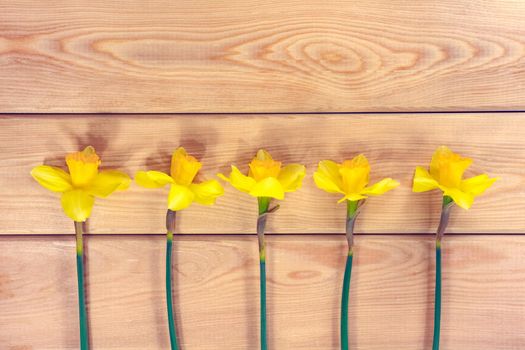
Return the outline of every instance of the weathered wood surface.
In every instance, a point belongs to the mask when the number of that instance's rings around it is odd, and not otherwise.
[[[444,240],[442,349],[485,350],[519,350],[525,345],[523,326],[525,322],[525,260],[525,236],[449,236]],[[177,236],[174,248],[174,295],[176,316],[182,348],[187,350],[254,349],[258,347],[258,271],[256,238],[245,236]],[[434,268],[433,238],[421,236],[357,236],[350,302],[350,344],[353,350],[418,350],[431,348]],[[169,340],[167,333],[164,290],[164,258],[165,240],[163,236],[92,236],[87,239],[87,294],[93,349],[167,349]],[[78,330],[74,238],[64,236],[26,237],[5,237],[0,237],[0,338],[3,349],[78,349]],[[343,236],[270,236],[268,240],[268,309],[270,349],[339,349],[338,330],[341,285],[343,276],[346,242]]]
[[[525,211],[525,193],[522,189],[525,184],[525,113],[506,114],[357,115],[298,115],[283,117],[254,115],[246,116],[217,115],[211,116],[59,116],[37,117],[15,116],[0,119],[0,210],[0,232],[4,234],[41,234],[72,233],[72,223],[61,211],[58,196],[40,187],[29,175],[31,168],[42,163],[64,167],[64,154],[92,143],[101,154],[104,168],[122,168],[131,174],[140,169],[168,171],[171,152],[181,144],[203,161],[202,174],[209,178],[219,172],[229,172],[229,164],[237,164],[244,172],[258,147],[264,147],[285,163],[296,162],[306,164],[308,175],[301,190],[290,194],[281,203],[281,209],[269,218],[268,233],[343,233],[345,208],[336,204],[337,196],[325,193],[316,188],[311,177],[319,160],[328,159],[340,161],[361,152],[367,154],[372,166],[372,181],[391,176],[401,182],[400,187],[381,197],[369,199],[355,229],[360,233],[434,233],[439,220],[440,200],[438,192],[416,194],[411,192],[412,175],[416,165],[428,165],[434,149],[442,143],[475,160],[466,176],[485,172],[501,178],[485,195],[477,199],[470,211],[458,209],[453,213],[449,233],[524,233],[525,216],[517,214]],[[89,233],[163,233],[167,190],[146,190],[134,185],[129,191],[115,194],[107,199],[97,201],[89,227]],[[226,184],[226,193],[214,207],[193,206],[178,215],[178,232],[183,233],[255,233],[256,200]]]
[[[13,0],[0,2],[0,112],[254,112],[488,110],[525,110],[524,2],[519,0],[487,1],[452,0],[434,1],[376,0],[361,2],[352,1],[290,0],[261,3],[257,1],[159,1],[50,0],[43,2],[28,0]]]

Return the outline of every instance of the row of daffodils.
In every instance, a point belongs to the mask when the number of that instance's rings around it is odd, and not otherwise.
[[[76,233],[77,269],[81,349],[89,349],[88,325],[84,294],[83,223],[89,218],[96,197],[104,198],[116,191],[128,189],[131,180],[128,174],[115,170],[99,171],[100,160],[93,147],[89,146],[80,152],[68,154],[66,160],[69,173],[60,168],[43,165],[34,168],[30,174],[44,187],[61,195],[61,203],[65,213],[74,221]],[[436,234],[436,270],[433,350],[439,349],[441,294],[441,240],[446,228],[451,208],[455,205],[465,209],[470,208],[475,198],[492,185],[496,179],[484,174],[463,180],[464,173],[473,160],[459,156],[443,145],[437,149],[432,158],[429,169],[416,167],[412,191],[421,192],[438,189],[443,192],[441,220]],[[283,165],[264,150],[259,150],[249,165],[248,175],[244,174],[234,165],[228,177],[218,173],[219,178],[229,183],[238,190],[257,198],[259,204],[257,227],[259,247],[260,279],[260,337],[261,349],[267,349],[266,321],[266,255],[264,233],[268,215],[278,209],[278,205],[272,206],[270,201],[284,199],[285,193],[299,190],[306,173],[305,166],[298,164]],[[172,154],[170,174],[152,170],[136,172],[135,178],[136,184],[148,188],[160,188],[169,185],[167,208],[166,295],[169,333],[172,349],[179,349],[174,321],[172,295],[172,247],[176,213],[188,207],[194,202],[204,205],[211,205],[225,192],[217,179],[196,183],[195,178],[202,164],[181,147]],[[322,160],[313,176],[316,185],[322,190],[339,195],[339,203],[346,202],[347,208],[346,235],[348,243],[348,251],[343,283],[340,327],[341,349],[348,349],[348,305],[353,254],[353,230],[355,221],[366,199],[370,196],[381,195],[397,187],[399,183],[389,177],[369,186],[370,166],[366,157],[361,154],[350,160],[346,160],[339,164],[330,160]]]

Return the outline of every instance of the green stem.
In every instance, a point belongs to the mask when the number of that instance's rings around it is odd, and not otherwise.
[[[454,203],[452,198],[448,196],[443,196],[442,209],[440,221],[436,236],[436,245],[435,250],[436,262],[435,285],[434,321],[434,329],[432,350],[439,350],[440,336],[441,310],[442,268],[441,253],[442,239],[449,221],[450,211]]]
[[[266,267],[265,269],[266,255],[264,233],[268,211],[269,210],[270,198],[266,197],[258,197],[258,209],[259,215],[257,223],[257,229],[259,248],[260,279],[260,332],[261,350],[267,350],[267,330],[266,307]]]
[[[352,270],[353,254],[350,249],[347,256],[346,265],[344,276],[342,296],[341,313],[341,323],[340,327],[341,337],[341,350],[348,350],[348,313],[349,297],[351,274]]]
[[[436,240],[436,265],[435,288],[435,292],[434,315],[434,323],[433,350],[439,350],[440,334],[441,307],[441,242],[438,240]]]
[[[88,331],[87,314],[85,301],[84,284],[84,276],[83,231],[83,223],[74,221],[76,236],[76,253],[77,273],[78,295],[79,316],[80,332],[80,346],[81,350],[89,350],[89,338]]]
[[[347,201],[346,235],[348,244],[348,251],[344,276],[342,293],[341,314],[340,334],[341,340],[341,350],[348,350],[349,346],[348,341],[348,315],[349,299],[351,275],[353,259],[353,235],[355,220],[358,214],[359,201]]]
[[[260,309],[261,315],[260,320],[260,324],[261,350],[267,350],[267,340],[266,331],[267,327],[266,320],[266,276],[265,261],[260,259]]]
[[[172,350],[178,350],[178,347],[173,309],[172,292],[172,254],[173,234],[175,223],[175,211],[168,210],[166,218],[167,226],[167,236],[166,255],[166,291],[167,311],[169,330],[170,342]]]

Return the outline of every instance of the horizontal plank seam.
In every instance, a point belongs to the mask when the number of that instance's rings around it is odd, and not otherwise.
[[[434,233],[354,233],[358,236],[377,237],[391,236],[394,237],[433,237]],[[515,236],[525,236],[525,233],[450,233],[444,235],[450,237],[465,237],[492,236],[496,237]],[[291,234],[267,233],[266,236],[285,237],[302,237],[306,236],[315,237],[327,237],[344,236],[344,233],[303,233]],[[221,237],[225,236],[234,237],[249,237],[256,236],[256,233],[237,234],[217,233],[207,233],[183,234],[175,234],[175,236],[194,237]],[[92,234],[86,233],[84,234],[90,236],[113,237],[153,236],[165,236],[167,233],[127,233],[123,234],[107,233],[100,233]],[[55,234],[44,233],[42,234],[0,234],[0,239],[6,237],[26,237],[30,238],[45,237],[65,237],[74,236],[74,231],[73,233]]]
[[[336,112],[332,111],[292,112],[205,112],[0,112],[0,117],[5,116],[19,116],[23,115],[32,116],[48,116],[85,115],[131,115],[188,115],[360,115],[371,115],[375,114],[384,115],[393,114],[391,115],[406,114],[484,114],[497,113],[501,114],[520,113],[525,113],[525,110],[517,109],[519,110],[481,110],[477,111],[471,110],[462,110],[424,111],[353,111],[349,112],[341,111]]]

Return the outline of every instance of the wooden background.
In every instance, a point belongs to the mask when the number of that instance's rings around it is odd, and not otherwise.
[[[37,186],[28,173],[37,164],[64,165],[63,155],[92,143],[102,156],[104,168],[121,168],[131,174],[140,169],[168,170],[170,152],[181,144],[203,161],[203,177],[209,178],[235,164],[243,169],[259,147],[266,147],[280,161],[305,163],[308,175],[301,190],[288,196],[268,222],[268,305],[270,349],[338,350],[339,303],[345,255],[344,207],[335,203],[336,198],[315,188],[311,176],[319,159],[341,160],[362,152],[371,160],[373,180],[390,176],[400,181],[402,186],[382,197],[370,199],[358,221],[350,311],[350,345],[355,350],[418,350],[431,348],[433,300],[433,233],[438,225],[439,193],[412,194],[410,188],[414,166],[427,164],[434,149],[443,143],[475,160],[467,176],[485,172],[501,178],[469,211],[455,210],[444,242],[442,350],[525,350],[525,123],[525,4],[521,0],[435,1],[391,0],[349,1],[204,1],[0,0],[0,350],[78,349],[78,325],[73,226],[61,211],[57,196]],[[258,349],[258,278],[255,200],[226,186],[226,193],[213,208],[194,206],[179,214],[174,249],[176,315],[183,350],[230,349]],[[85,244],[88,258],[87,293],[93,349],[168,349],[163,282],[165,191],[133,188],[96,203]]]

